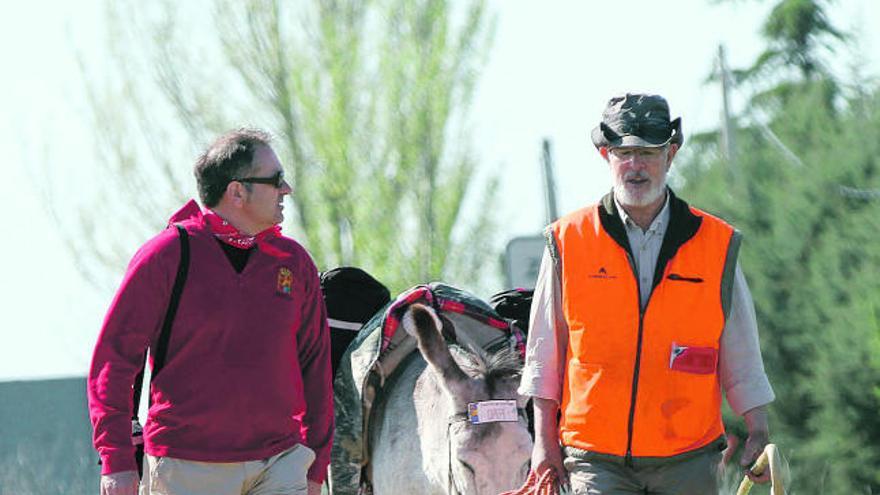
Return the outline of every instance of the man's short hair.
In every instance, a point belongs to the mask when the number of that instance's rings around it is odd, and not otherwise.
[[[217,205],[222,198],[230,181],[235,178],[244,177],[253,167],[253,159],[256,149],[260,146],[270,146],[271,135],[263,130],[252,128],[240,128],[226,133],[213,142],[198,159],[194,167],[194,173],[197,183],[200,199],[205,207],[212,207]]]

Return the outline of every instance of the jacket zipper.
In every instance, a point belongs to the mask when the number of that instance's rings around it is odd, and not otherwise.
[[[649,294],[648,299],[645,304],[645,309],[642,309],[640,290],[640,278],[635,266],[634,260],[631,254],[627,253],[630,263],[637,285],[637,302],[639,310],[639,323],[635,361],[634,365],[631,392],[631,400],[627,428],[627,446],[625,458],[625,465],[632,467],[632,444],[634,424],[634,419],[640,369],[643,335],[643,326],[645,311],[650,300],[651,294]]]
[[[627,447],[625,460],[626,466],[632,466],[632,445],[635,409],[638,387],[643,334],[643,323],[644,313],[640,308],[638,337],[633,375],[631,399],[628,422],[628,430]]]

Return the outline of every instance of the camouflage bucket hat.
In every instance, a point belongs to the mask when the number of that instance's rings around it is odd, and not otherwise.
[[[591,136],[593,144],[598,148],[603,147],[660,147],[670,143],[681,145],[683,141],[680,117],[670,121],[669,106],[663,97],[656,95],[627,93],[626,95],[611,97],[604,111],[602,120],[598,126],[592,130]]]

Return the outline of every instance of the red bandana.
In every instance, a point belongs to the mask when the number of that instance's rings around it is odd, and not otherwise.
[[[249,249],[255,245],[262,251],[277,257],[282,256],[286,254],[265,241],[281,236],[281,229],[280,225],[276,225],[260,232],[255,235],[249,235],[240,231],[221,217],[212,211],[208,210],[203,212],[203,215],[209,228],[215,237],[225,244],[241,249]]]

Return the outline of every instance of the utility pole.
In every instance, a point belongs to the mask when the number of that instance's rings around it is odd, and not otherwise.
[[[722,95],[722,111],[721,130],[722,148],[731,170],[735,177],[736,158],[734,128],[730,114],[730,100],[729,95],[732,84],[732,78],[727,67],[725,50],[723,44],[720,44],[718,48],[718,56]]]
[[[542,168],[544,183],[545,200],[547,219],[546,224],[550,224],[559,217],[558,212],[556,196],[556,191],[553,166],[554,167],[550,140],[544,137],[542,145]]]
[[[516,237],[508,241],[503,260],[503,264],[507,287],[519,287],[534,289],[546,243],[545,238],[540,234]],[[542,140],[541,167],[546,213],[546,220],[545,225],[549,225],[559,217],[558,213],[551,143],[547,137]]]

